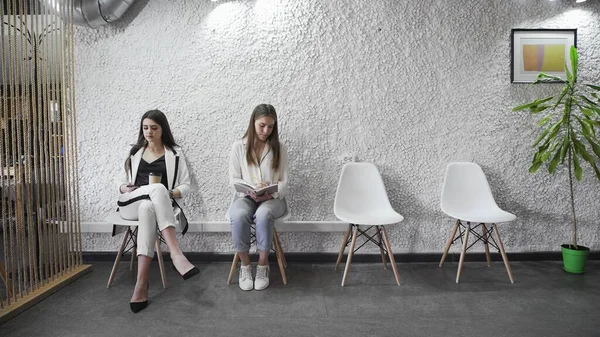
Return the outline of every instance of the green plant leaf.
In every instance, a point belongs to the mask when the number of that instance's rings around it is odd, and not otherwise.
[[[551,119],[552,115],[550,114],[546,116],[540,120],[537,124],[538,126],[542,126],[544,125]]]
[[[554,105],[554,108],[558,107],[562,102],[563,99],[567,93],[569,89],[569,87],[565,86],[561,92],[561,93],[558,99]]]
[[[580,125],[581,127],[582,134],[585,136],[592,137],[590,136],[594,133],[593,132],[588,124],[583,122],[578,116],[575,116],[575,117]]]
[[[548,167],[548,170],[550,174],[554,174],[555,171],[560,161],[560,158],[562,150],[562,143],[559,148],[557,150]]]
[[[550,157],[552,153],[552,151],[550,150],[546,151],[539,157],[540,164],[541,163],[545,163]]]
[[[600,145],[596,142],[590,137],[585,137],[592,149],[592,150],[597,157],[600,158]]]
[[[582,99],[588,103],[589,104],[593,106],[597,106],[597,103],[592,100],[586,96],[584,95],[579,95],[578,97]]]
[[[574,139],[573,138],[573,143],[575,150],[575,152],[581,156],[585,161],[590,162],[588,163],[594,162],[594,158],[589,154],[584,144],[579,141],[580,140]]]
[[[592,109],[588,108],[582,108],[581,110],[582,114],[583,114],[588,117],[592,117],[593,116],[593,112]]]
[[[535,84],[540,82],[555,81],[563,83],[567,82],[561,78],[557,76],[549,75],[545,73],[539,73],[537,77],[537,81],[533,83]]]
[[[562,125],[567,119],[563,117],[562,119],[561,119],[550,128],[550,130],[549,134],[543,144],[544,144],[548,143],[556,138],[556,136],[560,130],[560,128]]]
[[[551,128],[547,128],[538,136],[532,145],[532,147],[536,147],[542,139],[544,139],[549,132]]]
[[[586,118],[583,121],[591,127],[598,126],[600,126],[600,121],[595,120]]]
[[[596,85],[588,84],[585,85],[588,86],[588,87],[597,91],[600,91],[600,86]]]
[[[563,143],[561,147],[560,156],[560,162],[563,163],[566,155],[566,151],[568,150],[569,146],[569,135],[565,135],[563,139]]]
[[[599,171],[597,166],[595,162],[594,162],[592,163],[591,164],[591,165],[593,168],[596,175],[596,177],[600,182],[600,171]]]
[[[543,99],[535,100],[529,103],[523,104],[516,107],[511,110],[514,112],[519,111],[521,110],[533,108],[537,108],[539,105],[544,103],[554,98],[554,96],[550,96]]]
[[[578,55],[577,50],[575,46],[571,46],[570,51],[570,58],[573,76],[573,80],[572,84],[576,81],[577,77],[578,67]]]
[[[583,172],[576,154],[574,151],[573,156],[574,171],[575,176],[578,181],[581,181]]]
[[[533,174],[534,173],[539,169],[542,164],[542,162],[535,162],[530,166],[529,171],[529,173]]]
[[[583,120],[589,127],[591,131],[592,137],[595,138],[595,124],[593,123],[597,123],[600,124],[600,122],[596,121],[593,120],[587,117],[586,116]]]
[[[530,107],[530,111],[532,114],[536,114],[545,110],[551,107],[545,105],[541,105],[534,108],[535,107]]]
[[[569,70],[567,63],[564,64],[564,69],[566,74],[567,80],[572,86],[574,82],[573,76]]]

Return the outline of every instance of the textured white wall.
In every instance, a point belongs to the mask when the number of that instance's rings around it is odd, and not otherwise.
[[[405,221],[389,229],[395,252],[441,252],[453,222],[439,210],[439,198],[445,165],[452,161],[475,161],[484,168],[499,206],[518,215],[517,221],[500,227],[508,251],[555,250],[570,238],[567,177],[563,169],[552,178],[541,172],[532,176],[526,171],[532,154],[531,143],[537,133],[534,117],[510,112],[512,107],[556,90],[556,85],[533,86],[510,83],[510,28],[577,28],[582,80],[600,82],[600,3],[589,1],[582,5],[542,0],[409,1],[405,0],[335,1],[300,0],[196,1],[138,0],[122,20],[96,30],[77,28],[75,45],[82,222],[99,222],[115,208],[116,192],[111,181],[121,172],[128,145],[135,140],[141,113],[156,107],[167,113],[178,142],[184,147],[192,172],[195,191],[185,202],[190,221],[222,221],[230,199],[226,173],[230,144],[243,135],[253,106],[267,101],[279,109],[281,135],[289,150],[292,175],[290,184],[292,220],[307,221],[336,220],[331,210],[343,154],[355,154],[359,161],[375,162],[382,174],[393,206],[405,217]],[[588,170],[584,182],[575,187],[580,224],[580,243],[600,249],[598,184]],[[282,233],[286,251],[336,252],[342,233],[295,233]],[[182,240],[183,250],[231,252],[229,233],[191,233]],[[104,233],[84,233],[84,250],[114,250],[118,241]]]

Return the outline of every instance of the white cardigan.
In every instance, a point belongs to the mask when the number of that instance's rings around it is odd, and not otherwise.
[[[280,142],[280,163],[278,171],[274,171],[271,166],[273,158],[273,153],[269,144],[265,145],[260,166],[248,165],[246,158],[246,138],[233,143],[230,156],[229,169],[229,183],[232,189],[235,191],[233,184],[241,181],[254,186],[261,182],[269,182],[272,184],[278,183],[278,192],[271,195],[275,198],[283,199],[286,195],[286,190],[288,179],[288,174],[289,170],[288,163],[288,158],[286,146]],[[238,196],[243,197],[244,193],[237,193]]]

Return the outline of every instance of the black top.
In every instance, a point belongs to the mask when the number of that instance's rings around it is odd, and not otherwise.
[[[140,163],[135,181],[135,186],[143,186],[149,184],[149,173],[156,173],[162,175],[161,182],[168,190],[168,184],[166,172],[165,156],[164,155],[151,163],[146,162],[143,158]]]

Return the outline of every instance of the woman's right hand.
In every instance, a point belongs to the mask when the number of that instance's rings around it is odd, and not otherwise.
[[[131,192],[140,187],[137,186],[128,184],[123,184],[122,186],[121,184],[120,190],[122,194]]]

